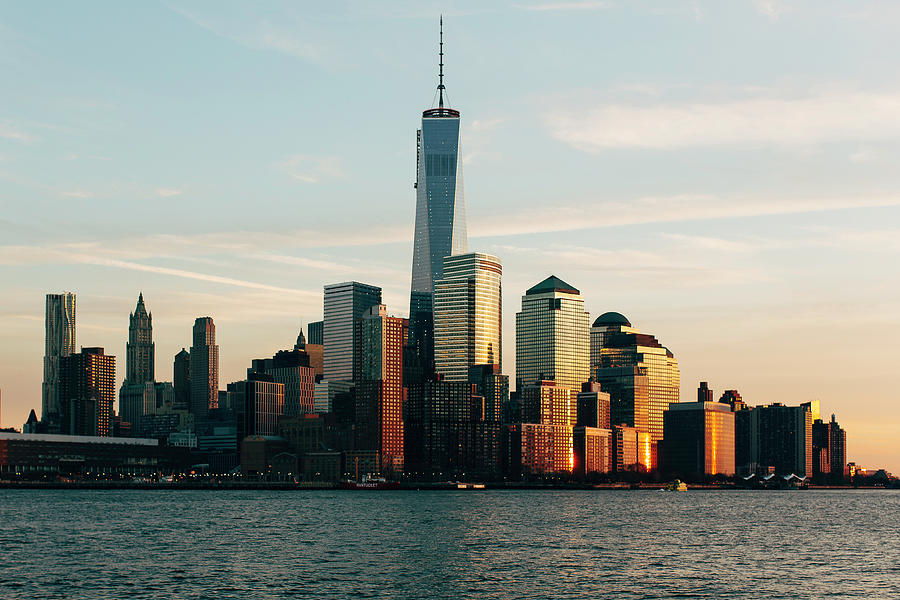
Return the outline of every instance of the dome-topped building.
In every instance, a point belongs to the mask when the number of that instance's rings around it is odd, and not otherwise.
[[[630,322],[622,313],[611,311],[602,314],[595,319],[590,330],[590,366],[592,376],[596,376],[596,370],[600,365],[600,358],[601,350],[606,344],[610,336],[617,333],[639,333],[638,329],[632,327]]]
[[[611,311],[604,313],[597,317],[593,323],[592,327],[619,326],[631,327],[631,323],[625,316],[620,313]]]

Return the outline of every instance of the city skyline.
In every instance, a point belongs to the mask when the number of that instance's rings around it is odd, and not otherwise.
[[[669,137],[630,142],[637,118],[696,101],[668,88],[658,101],[643,95],[633,103],[600,98],[578,131],[562,116],[523,122],[521,102],[511,116],[474,55],[496,56],[499,67],[506,51],[479,46],[479,18],[497,25],[494,16],[459,14],[444,20],[454,100],[472,124],[463,137],[473,150],[466,167],[472,248],[498,255],[504,262],[504,343],[509,358],[516,351],[511,316],[529,285],[553,273],[581,290],[592,318],[607,311],[622,312],[640,329],[658,335],[680,360],[682,397],[689,399],[701,379],[716,389],[738,388],[750,404],[792,404],[820,398],[825,413],[837,412],[849,433],[850,459],[899,471],[900,456],[891,444],[900,421],[890,381],[896,359],[867,352],[881,338],[897,339],[896,282],[890,259],[897,249],[888,224],[898,216],[892,178],[884,174],[866,190],[852,186],[868,173],[881,172],[895,147],[862,123],[848,126],[788,143],[769,129],[755,135],[737,125],[735,137],[703,142],[729,151],[715,161],[706,192],[685,184],[710,159],[670,130]],[[387,48],[402,56],[421,44],[401,90],[369,89],[376,105],[410,94],[416,99],[379,117],[393,133],[380,140],[377,127],[362,145],[373,155],[386,143],[390,157],[374,161],[386,174],[365,182],[378,209],[338,201],[370,174],[346,169],[354,154],[331,161],[294,153],[272,172],[257,169],[242,175],[272,193],[260,200],[270,219],[250,224],[233,209],[247,210],[235,194],[201,226],[190,222],[220,191],[206,166],[192,176],[173,165],[183,157],[157,163],[165,180],[141,190],[151,169],[136,169],[136,179],[104,187],[115,171],[134,166],[100,135],[99,131],[146,133],[131,120],[126,77],[96,75],[113,97],[121,80],[119,107],[86,106],[62,130],[49,127],[59,115],[50,103],[24,108],[25,99],[39,97],[37,83],[14,69],[9,117],[0,114],[3,196],[17,201],[3,216],[0,274],[14,284],[0,293],[2,426],[20,427],[40,399],[44,294],[70,290],[78,296],[78,347],[104,347],[110,355],[126,357],[127,315],[141,290],[153,308],[158,380],[165,381],[175,352],[191,345],[188,326],[200,314],[215,319],[221,352],[220,383],[240,380],[251,359],[291,347],[302,325],[322,319],[321,285],[355,279],[383,287],[388,312],[401,316],[408,297],[414,198],[409,132],[422,105],[421,90],[433,86],[436,54],[420,50],[434,45],[435,14],[401,17],[416,24],[408,45]],[[224,47],[247,69],[258,61],[278,62],[280,67],[319,69],[345,84],[359,75],[358,69],[330,69],[273,45],[255,48],[207,21],[212,16],[141,8],[208,51]],[[714,117],[723,105],[738,116],[760,116],[769,102],[783,111],[805,101],[803,112],[834,103],[864,107],[883,91],[863,82],[855,92],[821,90],[825,77],[784,98],[760,99],[753,90],[711,91],[706,107]],[[657,184],[631,187],[612,176],[608,190],[591,199],[576,187],[561,186],[571,205],[560,204],[554,184],[580,169],[609,169],[610,162],[634,176],[639,165],[653,170],[687,146],[681,171],[660,169]],[[14,7],[2,30],[23,32],[22,38],[4,38],[11,64],[30,43],[48,59],[63,60],[24,7]],[[503,192],[514,173],[536,170],[513,147],[532,144],[545,135],[565,158],[552,164],[557,175]],[[533,26],[536,16],[570,24],[580,15],[595,23],[628,16],[613,9],[558,10],[509,9],[516,24]],[[776,38],[792,27],[813,36],[790,11],[769,17],[748,4],[754,32],[766,31]],[[719,195],[742,152],[753,167],[737,174],[739,195]],[[795,164],[797,179],[775,169],[757,186],[749,180],[772,165],[762,155],[774,148],[775,165]],[[674,19],[715,20],[711,15],[630,15],[635,19],[655,19],[663,30]],[[845,161],[826,184],[800,185],[838,163],[838,154],[846,149]],[[598,138],[606,111],[620,110],[621,128]],[[38,185],[29,165],[52,157],[49,180]],[[717,83],[712,64],[701,59],[699,69],[710,81],[690,80],[693,86]],[[161,111],[185,110],[187,101],[166,95]],[[627,83],[619,72],[601,81],[607,93]],[[210,123],[200,118],[188,138],[207,135]],[[123,213],[147,219],[139,229],[125,225]],[[183,208],[186,220],[164,225],[157,212],[169,219]],[[276,173],[296,184],[291,189],[272,182]],[[513,69],[514,89],[530,93]],[[148,136],[148,152],[160,148],[161,140]],[[294,120],[291,130],[302,135],[308,125]],[[383,33],[394,25],[370,16]],[[779,87],[758,73],[750,81]],[[508,358],[503,370],[514,380],[515,368]],[[283,223],[294,219],[304,236]],[[374,58],[384,69],[391,55]],[[552,210],[538,210],[549,197]],[[291,196],[304,200],[290,209]],[[517,167],[504,166],[507,153]]]

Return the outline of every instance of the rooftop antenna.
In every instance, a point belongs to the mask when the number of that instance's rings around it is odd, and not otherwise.
[[[443,91],[445,88],[443,81],[443,43],[442,20],[442,14],[440,17],[440,36],[439,69],[439,83],[438,87],[439,93],[439,108],[444,108]]]

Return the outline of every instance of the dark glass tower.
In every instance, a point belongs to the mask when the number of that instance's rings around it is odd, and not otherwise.
[[[439,78],[439,107],[425,110],[422,115],[422,124],[417,133],[417,176],[415,186],[417,195],[410,307],[410,345],[414,348],[417,359],[426,372],[433,370],[433,301],[434,283],[443,278],[443,257],[467,252],[467,235],[463,186],[462,160],[460,150],[460,112],[444,105],[442,21],[441,19]]]

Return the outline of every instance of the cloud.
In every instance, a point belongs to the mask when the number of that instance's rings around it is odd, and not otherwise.
[[[560,2],[551,2],[539,4],[525,5],[515,5],[517,9],[532,11],[568,11],[589,10],[606,9],[612,7],[613,3],[601,0],[584,0],[580,1]]]
[[[74,191],[62,192],[62,195],[66,197],[76,198],[80,198],[85,199],[94,197],[94,193],[83,191],[78,190]]]
[[[776,196],[764,198],[744,197],[722,197],[711,195],[685,195],[643,197],[625,201],[587,202],[573,206],[561,205],[518,211],[514,214],[490,215],[476,215],[469,224],[470,237],[502,236],[648,224],[808,213],[850,209],[900,206],[900,195],[839,197],[786,197]]]
[[[758,12],[772,20],[778,20],[783,13],[785,12],[786,8],[783,3],[777,0],[756,0],[756,8]]]
[[[180,189],[162,188],[156,189],[156,194],[161,197],[171,197],[181,195],[184,191]]]
[[[595,152],[618,148],[673,149],[689,147],[742,146],[765,144],[791,146],[837,141],[868,140],[894,140],[900,133],[900,93],[832,92],[800,98],[767,98],[761,97],[712,103],[662,103],[640,106],[633,104],[602,104],[591,106],[571,106],[550,111],[545,117],[551,136],[582,151]]]
[[[309,268],[334,272],[349,272],[355,270],[351,267],[330,261],[317,260],[304,257],[283,255],[279,254],[262,253],[250,255],[250,258],[257,260],[264,260],[277,263],[295,265]]]
[[[9,120],[0,122],[0,138],[16,140],[23,142],[29,142],[38,141],[36,137],[15,127]]]
[[[298,181],[314,184],[326,179],[338,178],[343,176],[340,158],[335,156],[316,156],[300,154],[290,156],[274,165],[276,169]]]

